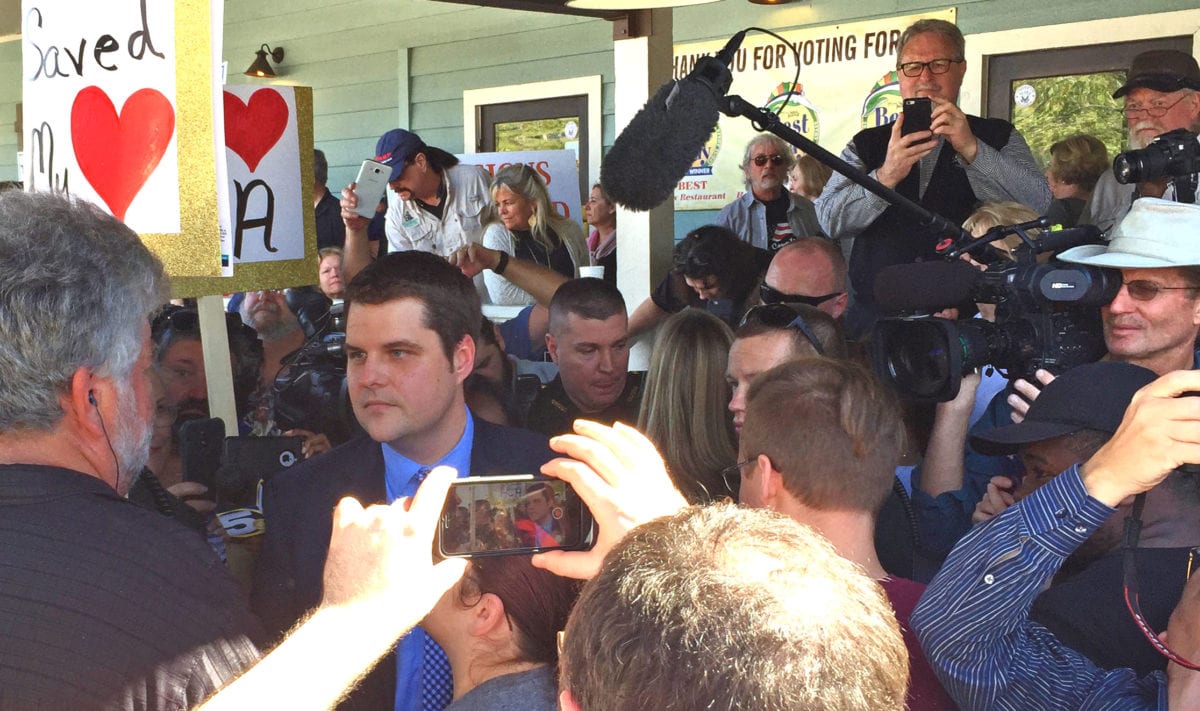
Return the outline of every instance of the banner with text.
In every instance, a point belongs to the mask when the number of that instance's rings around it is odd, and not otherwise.
[[[941,11],[829,26],[778,32],[799,49],[801,67],[798,86],[793,87],[796,66],[794,52],[778,39],[759,33],[749,35],[733,60],[733,83],[730,91],[757,105],[779,112],[780,118],[804,136],[837,155],[858,130],[890,123],[899,111],[901,102],[895,68],[897,47],[903,29],[919,19],[932,18],[955,22],[957,12],[953,8]],[[679,181],[675,194],[675,210],[704,210],[719,209],[745,192],[741,163],[746,144],[757,132],[746,118],[721,116],[717,127],[685,177]],[[716,53],[726,42],[722,40],[683,44],[674,46],[674,79],[683,79],[703,55]]]

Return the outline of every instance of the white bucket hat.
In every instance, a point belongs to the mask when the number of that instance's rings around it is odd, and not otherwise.
[[[1111,268],[1156,268],[1190,266],[1200,266],[1200,206],[1152,198],[1142,198],[1134,201],[1131,210],[1115,228],[1111,241],[1104,245],[1084,245],[1064,251],[1056,257],[1063,261]]]

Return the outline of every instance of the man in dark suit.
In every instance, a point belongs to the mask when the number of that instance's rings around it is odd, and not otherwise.
[[[347,287],[347,385],[356,416],[368,434],[294,468],[270,481],[263,494],[267,528],[252,601],[269,629],[281,634],[318,604],[321,594],[322,571],[331,534],[331,513],[341,496],[354,496],[364,503],[388,502],[413,494],[430,469],[440,464],[454,467],[460,476],[532,473],[553,456],[543,435],[495,426],[472,417],[464,402],[463,381],[472,371],[482,310],[471,280],[443,259],[425,252],[388,253],[362,270]],[[397,653],[381,663],[345,704],[349,708],[442,709],[450,700],[449,667],[441,650],[419,628],[399,642]]]

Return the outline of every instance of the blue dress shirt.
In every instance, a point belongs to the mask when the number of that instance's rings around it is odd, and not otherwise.
[[[943,568],[928,586],[910,620],[929,662],[948,692],[963,709],[1138,711],[1167,710],[1166,679],[1160,671],[1140,678],[1130,669],[1101,670],[1083,655],[1062,644],[1052,633],[1027,618],[1034,599],[1068,556],[1116,511],[1087,495],[1076,464],[991,521],[975,527],[952,551]]]

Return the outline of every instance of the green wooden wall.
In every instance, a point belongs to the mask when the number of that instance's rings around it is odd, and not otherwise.
[[[279,81],[311,86],[314,91],[314,133],[317,146],[326,151],[331,167],[330,185],[335,189],[352,179],[361,160],[372,155],[376,137],[397,125],[411,127],[430,143],[454,152],[462,151],[462,90],[600,74],[603,78],[603,146],[613,143],[612,26],[603,20],[481,8],[424,0],[365,0],[335,3],[324,0],[291,0],[285,4],[227,0],[223,56],[229,61],[230,82],[254,82],[241,74],[262,42],[286,48]],[[726,37],[736,30],[751,25],[780,28],[837,23],[946,7],[914,0],[818,0],[775,8],[752,5],[742,0],[724,0],[719,3],[679,9],[674,12],[674,35],[677,42]],[[958,3],[958,23],[966,34],[1188,8],[1195,3],[1176,0],[1148,0],[1134,4],[1112,0],[978,0]],[[0,43],[0,163],[0,179],[16,179],[16,106],[20,99],[20,42]],[[711,213],[681,213],[679,228],[711,218]]]

